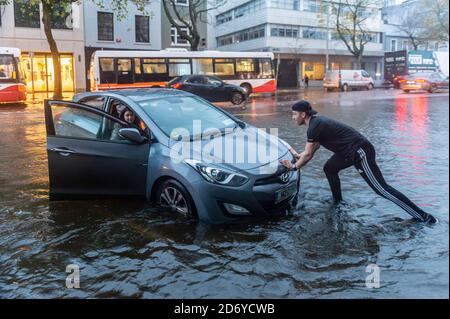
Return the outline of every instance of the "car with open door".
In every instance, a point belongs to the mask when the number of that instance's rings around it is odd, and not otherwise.
[[[177,77],[172,80],[168,83],[168,87],[192,93],[201,97],[211,102],[230,102],[235,105],[239,105],[246,101],[248,97],[245,90],[239,86],[227,83],[216,77],[204,75],[197,75],[188,75]]]
[[[243,122],[223,110],[192,94],[172,89],[139,89],[84,93],[76,95],[72,102],[45,100],[45,113],[50,190],[50,199],[114,197],[122,196],[143,197],[177,213],[211,223],[220,223],[250,218],[284,214],[291,208],[291,202],[299,190],[297,175],[278,164],[281,159],[292,159],[288,145],[280,139]],[[124,107],[127,112],[133,112],[135,120],[131,123],[123,120]],[[254,156],[259,150],[266,156]],[[118,130],[118,139],[113,132]],[[243,150],[247,155],[241,157]]]

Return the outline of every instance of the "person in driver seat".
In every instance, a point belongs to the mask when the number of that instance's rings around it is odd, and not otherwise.
[[[133,111],[126,107],[124,107],[124,108],[120,115],[120,119],[127,123],[126,127],[131,128],[135,128],[139,130],[141,130],[139,124]],[[119,135],[120,128],[124,128],[120,123],[115,123],[111,134],[111,140],[120,140],[124,139]]]

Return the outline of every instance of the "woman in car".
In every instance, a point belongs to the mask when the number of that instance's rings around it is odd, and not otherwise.
[[[135,128],[139,130],[141,130],[139,124],[133,111],[126,107],[125,107],[121,113],[120,115],[120,119],[124,121],[128,124],[127,128]],[[115,123],[114,127],[111,134],[111,140],[121,140],[123,139],[119,134],[120,129],[125,127],[118,123]]]

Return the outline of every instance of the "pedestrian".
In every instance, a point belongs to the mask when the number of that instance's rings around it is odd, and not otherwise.
[[[309,79],[308,75],[305,75],[304,79],[305,87],[306,88],[310,87],[309,86]]]
[[[296,170],[300,169],[308,163],[313,157],[316,151],[322,146],[335,153],[326,163],[323,169],[328,180],[334,200],[336,204],[342,201],[341,186],[339,176],[339,172],[344,169],[354,166],[371,188],[379,195],[391,201],[411,215],[414,219],[422,222],[437,223],[437,219],[430,214],[426,213],[400,192],[388,184],[385,180],[376,162],[375,150],[373,145],[361,134],[351,127],[329,118],[322,116],[316,116],[317,112],[313,110],[309,102],[303,100],[296,103],[292,106],[292,119],[300,126],[307,125],[307,142],[304,151],[299,154],[291,148],[290,151],[296,160],[294,164],[287,160],[281,161],[281,164],[290,170]]]

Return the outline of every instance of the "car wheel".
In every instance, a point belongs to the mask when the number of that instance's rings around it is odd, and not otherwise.
[[[373,90],[374,86],[372,83],[369,83],[367,87],[367,90]]]
[[[188,218],[196,217],[196,211],[195,206],[191,197],[183,185],[177,181],[172,179],[170,179],[163,182],[159,187],[156,195],[157,203],[163,208],[169,209]]]
[[[344,84],[342,87],[342,91],[344,92],[348,92],[349,91],[349,87],[348,84]]]
[[[240,105],[245,99],[245,98],[242,93],[236,92],[234,92],[232,96],[231,101],[234,105]]]
[[[436,87],[433,85],[431,85],[428,91],[430,93],[434,93],[436,91]]]
[[[411,91],[409,90],[404,90],[405,93],[409,93]]]
[[[244,91],[247,96],[249,96],[252,92],[252,87],[248,84],[242,84],[241,87]]]

